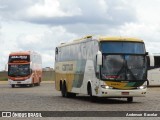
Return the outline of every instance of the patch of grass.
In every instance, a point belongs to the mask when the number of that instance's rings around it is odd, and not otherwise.
[[[42,81],[54,81],[54,71],[43,71],[42,74]],[[0,81],[7,81],[8,79],[7,72],[0,72]]]
[[[4,72],[0,72],[0,81],[7,81],[8,79],[7,72],[3,71]]]
[[[9,79],[7,78],[0,78],[0,81],[7,81]]]

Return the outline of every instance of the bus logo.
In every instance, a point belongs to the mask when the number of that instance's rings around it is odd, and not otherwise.
[[[11,117],[11,112],[2,112],[2,117]]]

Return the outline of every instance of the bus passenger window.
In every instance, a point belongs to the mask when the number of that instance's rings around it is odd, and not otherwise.
[[[147,60],[147,67],[150,67],[150,60],[149,56],[146,56]]]
[[[58,48],[56,48],[55,53],[58,54]]]
[[[155,67],[159,67],[160,65],[160,57],[159,56],[155,56],[154,58],[155,62]]]

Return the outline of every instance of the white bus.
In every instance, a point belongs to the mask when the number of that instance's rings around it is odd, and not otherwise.
[[[64,43],[56,47],[55,58],[55,84],[56,90],[61,91],[63,97],[73,97],[77,94],[84,94],[89,95],[93,101],[96,97],[108,97],[127,98],[127,102],[132,102],[134,97],[142,97],[146,95],[147,85],[146,80],[147,82],[147,65],[145,45],[143,41],[139,39],[134,38],[114,37],[99,37],[87,36],[81,39],[78,39],[68,43]]]
[[[8,65],[8,81],[13,89],[16,85],[27,85],[34,86],[36,83],[36,85],[40,85],[41,80],[42,76],[42,62],[41,55],[35,52],[29,51],[25,51],[21,52],[13,52],[9,54]]]
[[[151,53],[147,56],[148,64],[148,85],[151,86],[160,86],[160,54],[156,53],[158,54],[151,54]]]

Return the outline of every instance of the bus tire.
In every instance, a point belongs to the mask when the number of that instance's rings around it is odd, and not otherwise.
[[[132,101],[133,103],[133,97],[128,97],[127,100],[127,102],[131,103]]]
[[[68,92],[67,91],[66,83],[64,82],[62,85],[62,91],[61,89],[62,97],[64,97],[71,98],[76,97],[76,93],[72,93]]]
[[[34,79],[33,77],[32,82],[30,85],[32,87],[34,87],[35,86]]]
[[[92,88],[90,82],[88,85],[88,89],[87,87],[88,91],[88,95],[90,96],[90,100],[91,102],[95,102],[97,99],[97,97],[92,95]]]
[[[147,80],[147,87],[149,87],[149,80]]]
[[[67,96],[67,92],[66,83],[64,81],[62,85],[62,90],[61,91],[62,97],[66,97]]]
[[[36,86],[40,86],[41,78],[39,76],[39,80],[36,84]]]
[[[60,81],[60,91],[62,91],[62,81]]]
[[[67,96],[68,98],[72,98],[76,97],[76,93],[71,93],[67,92]]]
[[[15,88],[15,84],[12,84],[11,87],[14,88]]]
[[[35,85],[40,86],[40,82],[39,82]]]

